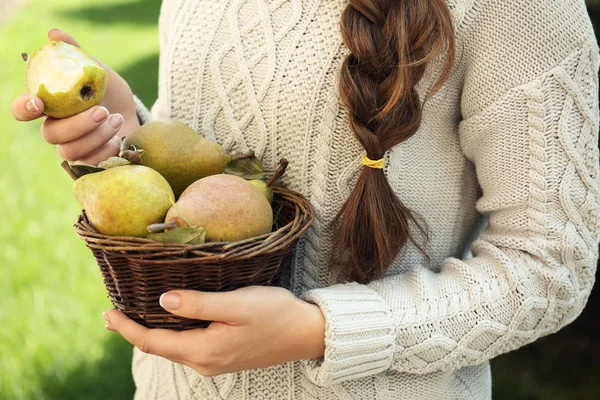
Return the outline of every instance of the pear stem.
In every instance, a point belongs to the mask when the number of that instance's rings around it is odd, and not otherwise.
[[[78,177],[74,172],[67,161],[66,160],[61,163],[61,167],[68,173],[71,178],[75,181],[79,178]]]
[[[168,222],[164,223],[162,223],[152,224],[147,227],[148,232],[151,233],[158,233],[167,230],[173,229],[178,227],[177,221],[175,219]]]
[[[23,61],[27,62],[28,60],[28,54],[24,52],[21,55],[21,56],[23,60]]]
[[[280,161],[279,165],[273,176],[268,180],[266,184],[270,187],[279,178],[284,174],[287,167],[289,163],[286,158],[282,158]]]
[[[232,160],[239,159],[250,158],[254,156],[256,156],[255,155],[254,151],[250,151],[246,153],[236,154],[228,154],[231,158]]]
[[[142,155],[144,151],[140,149],[135,151],[129,150],[121,151],[119,157],[126,159],[128,161],[132,164],[137,165],[141,165],[142,163]]]

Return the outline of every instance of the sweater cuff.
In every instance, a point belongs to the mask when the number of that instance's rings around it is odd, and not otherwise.
[[[134,95],[133,97],[136,105],[136,111],[140,125],[144,125],[152,120],[152,117],[148,109],[138,97]]]
[[[321,360],[302,360],[309,379],[318,386],[327,386],[344,381],[377,374],[390,368],[393,357],[395,341],[395,326],[390,308],[378,293],[364,285],[352,283],[307,291],[303,296],[304,300],[318,305],[325,316],[326,321],[325,344],[325,354]]]

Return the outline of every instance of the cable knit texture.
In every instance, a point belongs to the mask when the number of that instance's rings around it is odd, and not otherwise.
[[[404,204],[424,217],[430,229],[429,262],[413,247],[404,248],[384,278],[367,285],[336,283],[326,269],[332,234],[330,224],[355,182],[363,153],[348,128],[347,110],[342,106],[337,89],[338,72],[347,50],[342,43],[338,24],[345,0],[164,0],[160,18],[161,49],[158,99],[152,109],[152,118],[180,118],[203,135],[234,151],[254,150],[271,171],[282,156],[291,161],[283,183],[305,194],[314,206],[316,220],[298,246],[292,268],[284,273],[283,284],[297,295],[320,306],[327,320],[325,357],[320,360],[308,360],[211,378],[203,377],[188,368],[135,350],[133,367],[137,399],[412,399],[490,399],[491,380],[488,360],[554,332],[573,321],[583,310],[594,281],[600,235],[600,184],[598,150],[598,47],[582,0],[447,0],[453,15],[458,54],[453,74],[442,90],[424,104],[422,125],[417,135],[386,153],[386,176]],[[440,58],[431,62],[417,90],[423,96],[436,80],[442,64]],[[138,101],[140,121],[147,122],[151,117]]]

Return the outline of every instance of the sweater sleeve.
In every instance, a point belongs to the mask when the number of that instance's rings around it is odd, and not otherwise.
[[[453,370],[482,363],[498,355],[511,351],[557,331],[574,320],[584,308],[593,285],[600,237],[600,180],[598,154],[598,46],[586,25],[570,47],[550,68],[505,91],[485,106],[462,121],[459,127],[460,145],[465,155],[475,166],[482,194],[476,205],[477,211],[488,217],[489,224],[472,246],[473,258],[446,258],[437,274],[422,266],[414,266],[405,274],[386,277],[366,285],[351,283],[311,290],[304,294],[305,299],[320,306],[326,318],[326,351],[323,359],[303,361],[306,374],[316,385],[325,386],[390,370],[418,374]]]
[[[140,125],[144,125],[152,120],[152,117],[150,112],[144,104],[138,97],[134,95],[134,100],[136,107],[136,112]]]

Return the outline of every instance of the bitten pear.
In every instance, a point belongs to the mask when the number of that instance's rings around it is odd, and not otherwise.
[[[142,157],[142,164],[154,169],[163,175],[173,189],[176,199],[191,184],[197,180],[207,176],[222,173],[227,165],[233,159],[220,144],[204,138],[183,122],[176,120],[166,120],[164,121],[152,121],[142,126],[127,136],[128,143],[133,144],[144,150]]]
[[[207,242],[229,242],[247,239],[267,233],[271,231],[273,222],[273,213],[270,203],[259,189],[241,177],[225,174],[218,174],[209,176],[196,181],[183,192],[175,205],[168,212],[164,222],[168,222],[176,217],[183,217],[189,224],[205,228]]]
[[[174,197],[173,192],[167,181],[157,172],[150,168],[138,165],[125,165],[85,175],[76,180],[73,185],[74,196],[84,209],[90,221],[99,232],[111,236],[127,236],[146,237],[148,225],[162,222],[168,210],[174,203]]]
[[[107,72],[88,54],[83,50],[77,47],[61,41],[50,41],[27,58],[26,75],[26,86],[29,93],[40,98],[44,104],[44,112],[48,115],[55,118],[66,118],[82,112],[101,103],[106,91],[108,81]]]

